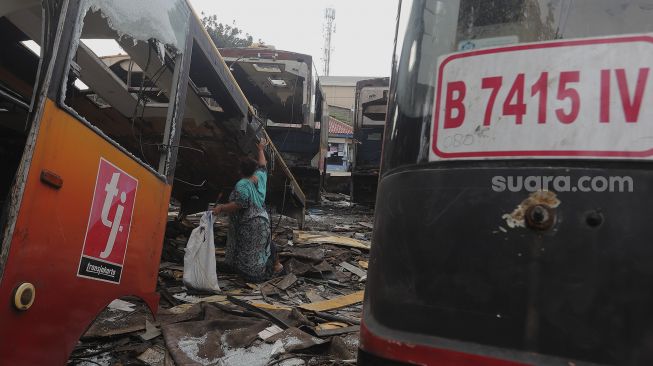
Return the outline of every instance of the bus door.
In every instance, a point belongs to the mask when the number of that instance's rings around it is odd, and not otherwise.
[[[156,282],[173,176],[186,88],[179,88],[188,84],[188,23],[192,13],[185,1],[148,1],[146,7],[135,2],[71,1],[57,2],[4,1],[0,7],[0,48],[0,128],[2,176],[0,197],[3,208],[0,269],[0,360],[7,365],[65,364],[72,349],[83,332],[102,309],[115,298],[128,295],[139,296],[153,309],[157,308]],[[32,89],[38,76],[44,81],[35,94]],[[36,73],[39,56],[48,55]],[[48,27],[41,33],[41,23]]]

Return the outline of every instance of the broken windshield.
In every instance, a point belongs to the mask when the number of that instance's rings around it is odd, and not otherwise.
[[[653,15],[653,1],[647,0],[638,1],[586,0],[508,0],[494,1],[466,0],[461,1],[457,27],[457,39],[455,45],[458,50],[496,46],[504,44],[602,36],[649,32],[653,30],[651,19]]]
[[[174,108],[173,103],[169,103],[176,81],[175,65],[180,64],[181,56],[187,37],[190,10],[185,1],[165,1],[161,0],[145,3],[127,1],[87,0],[81,2],[69,64],[67,77],[62,86],[63,103],[80,117],[96,128],[110,140],[115,142],[134,157],[153,169],[157,168],[166,127],[170,125],[170,108]]]
[[[144,2],[125,0],[86,0],[81,3],[80,18],[84,16],[89,9],[95,12],[101,12],[111,28],[117,32],[119,36],[128,36],[134,40],[146,41],[150,39],[155,39],[167,45],[175,47],[178,52],[183,50],[188,29],[190,9],[184,0],[167,1],[163,0],[151,0]]]
[[[403,48],[421,55],[423,61],[453,52],[528,42],[548,41],[552,40],[653,32],[653,0],[624,1],[604,0],[453,0],[449,1],[427,1],[424,6],[431,11],[422,12],[423,20],[414,19],[424,26],[424,32],[419,35],[422,43]],[[431,85],[435,79],[429,67],[429,62],[421,62],[420,81]]]
[[[396,94],[396,106],[392,106],[397,117],[390,114],[386,142],[384,170],[400,165],[428,161],[430,153],[429,149],[435,97],[435,86],[438,79],[437,70],[438,61],[441,57],[467,51],[534,42],[549,42],[562,39],[569,39],[607,37],[629,34],[645,34],[653,31],[653,1],[649,0],[615,1],[609,0],[420,0],[402,2],[395,53],[395,69],[394,84],[397,91],[410,91]],[[545,56],[540,63],[542,68],[557,59]]]

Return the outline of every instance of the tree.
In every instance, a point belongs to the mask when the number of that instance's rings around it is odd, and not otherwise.
[[[215,45],[219,48],[242,47],[246,47],[251,46],[253,42],[253,38],[250,34],[246,33],[243,36],[243,31],[235,26],[235,24],[232,26],[218,22],[216,14],[208,16],[202,13],[202,23]],[[262,43],[260,39],[258,43]]]

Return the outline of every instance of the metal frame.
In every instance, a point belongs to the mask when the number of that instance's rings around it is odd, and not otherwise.
[[[192,51],[192,38],[189,31],[186,38],[185,47],[181,62],[176,62],[173,74],[173,82],[175,87],[171,89],[170,103],[174,103],[171,107],[169,104],[164,133],[164,148],[160,159],[158,171],[149,165],[134,156],[134,160],[161,179],[166,181],[171,185],[174,174],[174,166],[178,149],[175,142],[179,140],[179,134],[175,133],[176,129],[180,131],[185,103],[176,103],[180,100],[184,102],[188,83],[188,72],[191,55],[186,53],[190,48]],[[64,104],[63,83],[66,81],[73,56],[72,52],[77,52],[77,49],[69,48],[65,55],[58,55],[54,75],[47,95],[62,108],[88,127],[94,130],[107,141],[126,154],[133,155],[117,142],[107,136],[103,132],[77,113],[74,109]],[[82,0],[71,0],[74,2],[65,15],[65,25],[72,25],[64,28],[68,31],[64,35],[64,44],[75,44],[75,39],[78,28],[84,24],[77,24],[81,14],[80,15]],[[189,24],[193,18],[189,14]]]
[[[63,31],[66,20],[65,16],[69,7],[69,0],[62,0],[58,3],[54,0],[44,0],[44,7],[42,13],[41,53],[35,86],[29,115],[27,119],[30,129],[21,161],[17,171],[14,185],[10,194],[9,207],[5,223],[0,222],[1,226],[6,224],[0,245],[0,281],[2,283],[5,266],[9,253],[19,209],[21,205],[28,174],[31,166],[31,160],[34,150],[46,97],[50,95],[51,90],[50,85],[56,73],[56,67],[58,58],[59,45],[64,42]],[[57,14],[48,14],[53,11]],[[0,231],[4,227],[0,226]]]
[[[176,62],[172,80],[177,83],[173,89],[169,100],[172,106],[168,108],[168,114],[164,131],[163,150],[162,150],[158,169],[159,173],[165,175],[169,185],[173,183],[179,144],[182,128],[186,97],[189,84],[189,71],[192,54],[193,38],[190,31],[186,36],[185,47],[184,51],[181,55],[181,62]]]

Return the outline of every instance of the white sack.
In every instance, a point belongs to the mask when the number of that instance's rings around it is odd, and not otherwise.
[[[211,211],[207,211],[203,215],[200,220],[199,226],[193,230],[191,234],[185,249],[183,281],[186,286],[192,288],[200,290],[219,292],[220,290],[217,277],[213,228],[213,223],[214,219]]]

